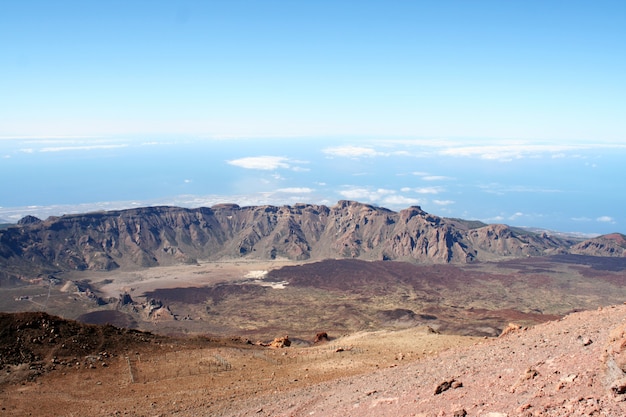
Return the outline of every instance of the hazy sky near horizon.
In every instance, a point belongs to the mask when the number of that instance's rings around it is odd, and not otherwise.
[[[26,213],[45,215],[101,208],[117,208],[146,204],[204,205],[228,200],[245,204],[290,204],[297,201],[331,204],[345,197],[398,209],[417,203],[434,214],[590,233],[625,232],[626,76],[626,3],[622,1],[326,1],[304,2],[270,1],[21,1],[0,2],[0,219],[13,220]]]

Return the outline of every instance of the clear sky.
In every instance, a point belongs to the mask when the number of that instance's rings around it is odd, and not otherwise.
[[[622,1],[134,1],[3,1],[0,9],[0,219],[13,219],[30,206],[49,207],[41,212],[67,211],[117,202],[181,202],[180,195],[187,195],[187,205],[224,198],[248,203],[334,202],[342,196],[400,209],[416,202],[435,214],[460,216],[571,231],[625,231],[626,84],[626,2]]]
[[[145,133],[184,133],[232,136],[364,134],[559,139],[624,139],[626,131],[623,114],[626,88],[626,2],[622,1],[262,1],[13,1],[0,2],[1,135],[87,135]]]

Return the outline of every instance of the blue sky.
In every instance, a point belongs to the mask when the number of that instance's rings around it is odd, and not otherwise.
[[[349,198],[399,209],[415,203],[436,214],[588,233],[625,232],[623,169],[626,152],[626,3],[619,1],[386,1],[330,2],[242,1],[162,2],[156,1],[56,2],[23,0],[0,2],[0,219],[12,219],[28,212],[44,215],[86,209],[169,203],[193,206],[225,199],[246,204],[308,202],[334,204],[338,198]]]

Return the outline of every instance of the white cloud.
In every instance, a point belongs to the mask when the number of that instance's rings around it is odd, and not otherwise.
[[[420,194],[438,194],[444,191],[445,190],[441,187],[420,187],[416,188],[413,188],[412,191],[417,193]]]
[[[415,198],[408,197],[397,194],[395,190],[385,189],[381,188],[374,190],[363,188],[355,188],[351,189],[343,190],[338,193],[346,199],[379,204],[389,208],[404,208],[408,206],[420,204],[420,200]]]
[[[445,206],[450,205],[455,203],[455,201],[449,200],[433,200],[433,204],[434,203],[441,206]]]
[[[162,140],[158,141],[155,141],[143,142],[138,145],[142,146],[169,146],[178,144],[180,142],[174,141],[169,141]]]
[[[615,223],[614,219],[612,217],[608,216],[601,216],[597,218],[596,221],[600,222],[609,223]]]
[[[521,158],[520,152],[514,149],[501,148],[495,147],[464,147],[458,148],[447,149],[440,151],[440,154],[445,156],[468,157],[479,157],[488,160],[498,160],[506,162]]]
[[[322,150],[323,153],[333,156],[346,157],[354,158],[365,157],[372,157],[381,155],[385,155],[373,149],[368,147],[354,146],[339,146],[337,147],[330,147]]]
[[[509,217],[509,220],[515,220],[520,217],[524,216],[525,215],[521,212],[517,212],[515,213]]]
[[[445,176],[431,175],[427,175],[422,177],[422,179],[426,181],[431,181],[448,180],[453,179],[453,178]]]
[[[228,164],[247,169],[266,170],[275,170],[280,168],[285,169],[289,169],[290,165],[287,158],[276,156],[259,156],[257,157],[246,157],[227,161]]]
[[[385,157],[394,156],[411,156],[410,152],[403,150],[394,150],[385,152],[377,150],[368,146],[359,146],[348,145],[344,146],[329,147],[322,150],[322,152],[332,157],[346,157],[356,159],[363,157],[376,157],[381,156]]]
[[[383,189],[371,190],[364,188],[355,188],[351,189],[339,191],[339,194],[346,198],[350,200],[364,200],[373,202],[378,201],[384,196],[390,195],[395,193],[395,191],[387,189]]]
[[[193,181],[190,179],[184,179],[184,183],[190,183]]]
[[[289,187],[287,188],[283,188],[276,190],[277,192],[288,193],[312,193],[314,190],[310,188],[306,187]]]
[[[360,156],[401,155],[417,157],[431,157],[438,155],[455,157],[478,158],[504,162],[524,158],[550,157],[554,158],[575,157],[580,157],[580,153],[592,149],[626,148],[626,144],[622,142],[577,142],[563,143],[556,141],[543,141],[492,139],[432,139],[409,139],[405,140],[385,139],[374,141],[378,146],[384,146],[388,148],[392,146],[407,148],[402,150],[395,150],[384,153],[369,147],[340,147],[328,149],[342,150],[344,154],[339,156],[349,156],[356,157]],[[370,155],[350,155],[358,149],[364,150]],[[422,176],[429,174],[419,172],[414,175]]]
[[[295,172],[304,172],[309,171],[309,169],[298,165],[310,163],[307,161],[297,160],[279,156],[258,156],[254,157],[247,157],[225,161],[231,165],[247,169],[272,171],[279,169],[288,169]],[[276,179],[284,179],[278,174],[274,174]]]
[[[420,200],[399,195],[392,195],[382,199],[381,203],[385,205],[402,206],[407,206],[420,204]]]
[[[416,172],[412,172],[412,175],[419,176],[422,180],[427,181],[431,181],[450,180],[454,180],[455,178],[442,175],[433,175],[427,172],[423,172],[417,171]]]
[[[115,144],[105,145],[101,144],[99,145],[92,145],[70,146],[46,147],[40,149],[40,152],[54,152],[71,151],[96,150],[105,149],[124,148],[129,146],[126,144]]]
[[[0,140],[27,140],[33,142],[49,142],[53,140],[72,140],[79,139],[83,140],[86,139],[99,138],[99,136],[90,136],[78,135],[80,136],[72,135],[40,135],[10,135],[6,136],[0,136]]]
[[[553,158],[562,158],[574,151],[581,151],[600,148],[624,148],[626,146],[622,144],[612,143],[583,143],[583,142],[571,144],[557,143],[537,143],[518,141],[499,141],[498,143],[482,144],[444,146],[438,151],[439,155],[458,157],[477,157],[483,159],[490,160],[509,161],[529,157],[549,156]],[[578,157],[578,154],[568,156]]]
[[[358,188],[356,189],[343,190],[339,191],[340,195],[350,200],[358,200],[368,198],[370,197],[371,193],[369,190],[365,189]]]
[[[484,192],[499,195],[503,195],[508,192],[523,193],[559,193],[563,191],[556,189],[544,188],[540,188],[521,185],[514,185],[510,186],[497,183],[491,183],[477,186]]]

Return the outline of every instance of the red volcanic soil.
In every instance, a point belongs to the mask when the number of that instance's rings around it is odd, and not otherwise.
[[[468,343],[458,344],[448,336],[410,331],[362,333],[327,342],[316,347],[271,349],[233,343],[184,345],[172,338],[158,340],[146,333],[110,328],[99,329],[41,314],[0,315],[0,342],[27,354],[25,347],[38,350],[47,361],[15,359],[24,366],[46,363],[55,370],[30,381],[8,381],[6,377],[18,371],[5,361],[0,382],[0,404],[7,415],[70,416],[75,415],[96,416],[265,416],[269,417],[342,416],[369,417],[390,416],[437,417],[441,416],[514,417],[583,416],[620,417],[626,414],[626,305],[620,305],[575,314],[527,329],[513,327],[506,335],[491,339],[473,339]],[[60,356],[54,344],[42,339],[58,332],[66,345],[74,343],[71,337],[104,350],[88,357],[78,344],[68,358]],[[221,359],[232,365],[220,370],[196,372],[196,368]],[[14,342],[23,335],[29,337],[22,346]],[[74,336],[65,337],[68,329]]]
[[[602,236],[602,237],[606,239],[615,241],[617,244],[623,247],[626,247],[626,239],[624,235],[617,233],[612,233],[614,234],[609,234]]]
[[[517,329],[501,337],[473,347],[449,350],[434,357],[406,364],[401,363],[366,375],[335,380],[312,386],[277,393],[240,404],[234,416],[353,416],[366,417],[389,416],[414,416],[427,417],[450,416],[506,417],[587,416],[619,417],[626,415],[626,324],[626,306],[621,305],[595,311],[572,314],[564,319],[538,325],[528,330]],[[180,416],[192,416],[190,412]]]

